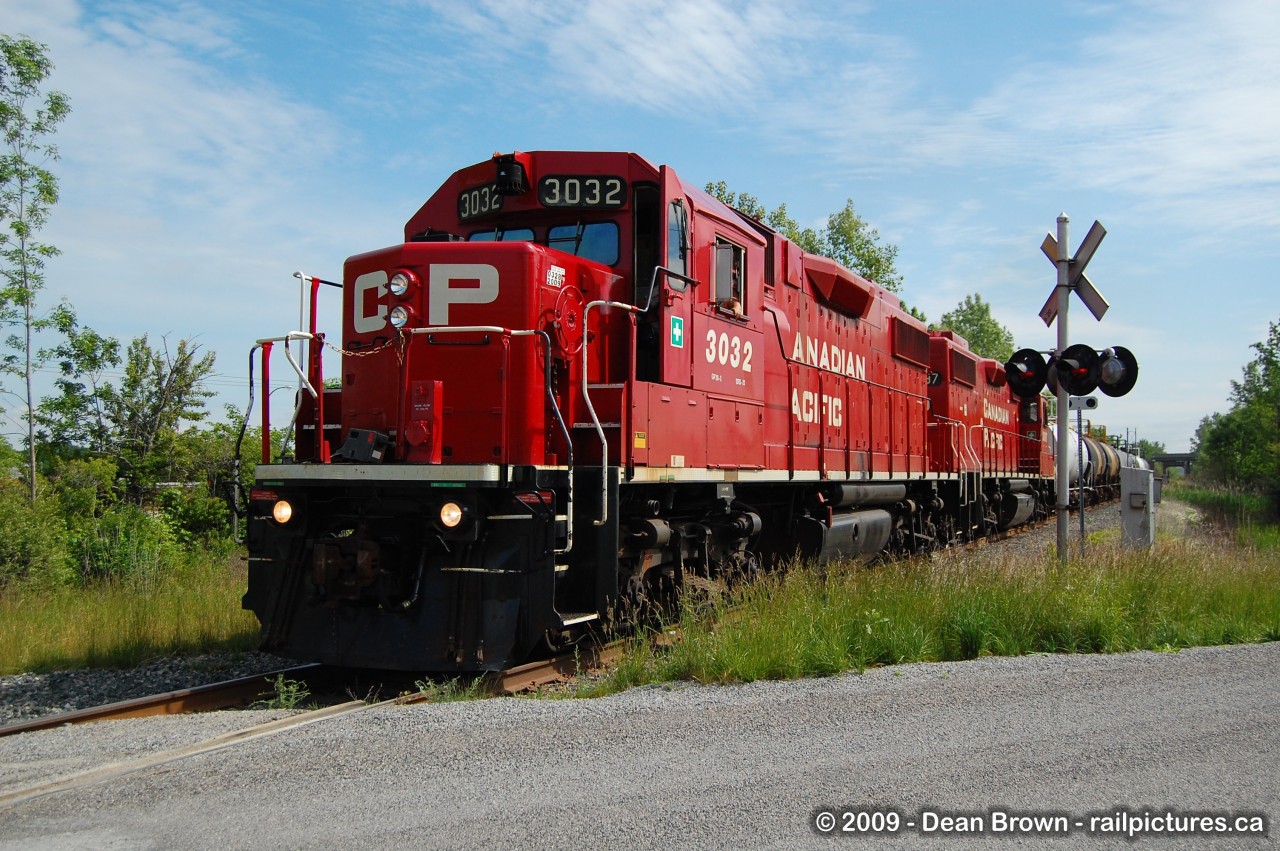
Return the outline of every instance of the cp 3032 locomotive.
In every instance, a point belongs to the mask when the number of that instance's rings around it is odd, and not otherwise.
[[[315,318],[320,279],[310,278],[310,328],[259,342],[264,446],[248,502],[249,582],[243,604],[261,619],[263,648],[283,655],[340,665],[426,671],[491,671],[561,648],[631,607],[668,601],[689,581],[747,575],[794,556],[825,559],[923,552],[1042,519],[1054,505],[1053,448],[1042,397],[1012,394],[1004,364],[975,356],[954,332],[932,332],[903,309],[900,298],[721,203],[674,173],[631,153],[516,152],[456,171],[407,222],[402,243],[348,258],[342,278],[341,345],[326,337]],[[270,464],[268,404],[272,347],[285,356],[302,384],[291,424],[293,452]],[[1116,482],[1120,460],[1109,447],[1089,442],[1088,493],[1101,494]],[[323,347],[341,348],[337,387],[325,387]],[[308,348],[301,364],[288,349],[296,339]]]

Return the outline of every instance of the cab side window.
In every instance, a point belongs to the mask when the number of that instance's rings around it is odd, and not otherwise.
[[[715,245],[714,298],[717,307],[741,315],[745,312],[745,248],[722,238],[717,237]]]
[[[669,206],[667,229],[667,255],[665,265],[668,269],[682,275],[687,275],[688,233],[688,222],[686,210],[682,202],[674,199]],[[672,288],[684,291],[685,283],[677,279],[669,279]]]

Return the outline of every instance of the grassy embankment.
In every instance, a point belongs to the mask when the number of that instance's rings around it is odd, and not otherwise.
[[[0,674],[88,667],[128,667],[160,656],[221,650],[248,651],[256,646],[257,622],[252,613],[241,611],[239,599],[245,588],[245,569],[238,557],[224,558],[210,555],[186,564],[114,581],[99,581],[86,586],[15,585],[0,591]]]
[[[918,562],[859,567],[798,568],[689,607],[680,621],[682,640],[673,647],[656,649],[646,640],[636,640],[623,662],[592,687],[592,693],[606,693],[642,683],[687,678],[715,682],[826,675],[881,664],[1046,652],[1115,652],[1138,649],[1171,650],[1196,645],[1280,640],[1280,530],[1246,522],[1237,535],[1208,533],[1184,537],[1161,536],[1151,553],[1121,550],[1115,535],[1094,536],[1087,561],[1060,568],[1050,546],[1039,558],[1010,557],[995,547]],[[211,557],[187,565],[87,587],[13,586],[0,592],[0,674],[91,666],[126,666],[171,653],[252,649],[256,640],[256,619],[238,606],[245,582],[242,562]],[[1229,517],[1251,519],[1233,501],[1225,508]],[[1198,495],[1179,490],[1178,497],[1199,502]]]
[[[578,693],[598,696],[640,684],[685,679],[716,683],[827,675],[884,664],[971,659],[981,656],[1149,650],[1172,652],[1184,647],[1280,640],[1280,536],[1274,527],[1245,530],[1238,537],[1206,529],[1189,536],[1160,535],[1153,551],[1125,551],[1114,534],[1093,535],[1086,560],[1060,567],[1051,545],[1032,561],[995,547],[914,562],[824,570],[802,568],[739,588],[685,612],[679,623],[681,639],[668,648],[640,638],[632,642],[622,662]]]

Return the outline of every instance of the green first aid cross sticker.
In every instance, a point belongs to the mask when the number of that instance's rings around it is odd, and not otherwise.
[[[670,346],[678,348],[683,348],[684,344],[684,320],[682,317],[675,316],[671,317],[670,334]]]

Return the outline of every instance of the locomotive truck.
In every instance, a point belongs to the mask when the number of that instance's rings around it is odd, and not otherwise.
[[[637,607],[668,603],[688,581],[745,577],[795,556],[823,560],[921,552],[1005,530],[1045,515],[1054,503],[1052,453],[1042,397],[1011,394],[1004,364],[979,357],[952,331],[933,332],[907,312],[897,296],[713,198],[700,188],[632,153],[545,152],[499,154],[456,172],[410,217],[398,244],[349,257],[343,271],[340,339],[336,346],[316,321],[318,279],[302,277],[312,305],[307,328],[258,342],[264,451],[248,501],[249,581],[243,604],[261,619],[263,648],[287,656],[349,666],[445,672],[499,669],[564,647]],[[273,345],[283,352],[300,386],[290,425],[292,449],[273,462],[268,403]],[[341,349],[339,373],[325,382],[323,348]]]

